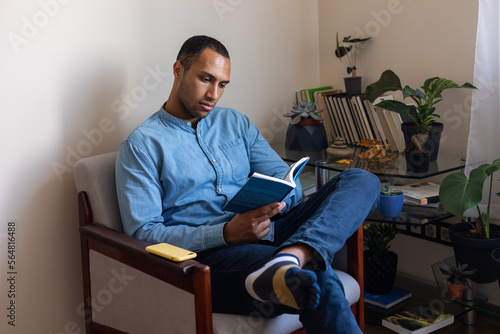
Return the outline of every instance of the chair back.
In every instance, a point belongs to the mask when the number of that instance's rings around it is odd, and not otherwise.
[[[115,172],[115,165],[117,156],[117,152],[112,152],[81,159],[74,166],[73,171],[73,175],[78,192],[86,191],[92,210],[93,222],[99,223],[118,231],[123,232],[123,228],[116,191]]]

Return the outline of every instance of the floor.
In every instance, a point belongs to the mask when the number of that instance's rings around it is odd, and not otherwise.
[[[482,313],[476,312],[476,324],[472,326],[464,324],[465,315],[455,317],[454,323],[431,333],[442,334],[500,334],[500,319]],[[398,276],[395,285],[412,291],[413,297],[407,302],[395,307],[403,308],[415,305],[428,303],[435,298],[436,292],[436,287],[407,278]],[[365,334],[393,334],[395,332],[380,325],[382,318],[393,313],[393,310],[385,311],[375,307],[365,304]],[[454,304],[448,306],[451,313],[455,314],[455,311],[460,310],[460,306]]]

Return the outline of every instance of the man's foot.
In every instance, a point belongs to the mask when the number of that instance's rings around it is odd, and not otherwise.
[[[261,301],[271,301],[278,304],[282,304],[297,309],[313,309],[318,305],[320,288],[317,282],[317,275],[312,271],[304,270],[299,267],[299,259],[293,255],[287,254],[278,254],[261,268],[255,271],[248,276],[245,282],[246,288],[250,295],[254,298]]]

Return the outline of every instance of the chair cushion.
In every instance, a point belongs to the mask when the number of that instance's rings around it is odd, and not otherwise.
[[[238,315],[214,313],[213,318],[214,334],[252,333],[255,334],[281,334],[290,333],[302,327],[298,314],[284,314],[274,318],[265,318],[259,317]],[[359,300],[360,294],[360,288],[357,282],[354,278],[342,271],[335,270],[344,287],[346,298],[350,305],[354,304]]]
[[[115,171],[115,165],[117,156],[117,152],[112,152],[91,157],[83,158],[76,163],[73,169],[73,175],[78,192],[83,191],[87,193],[92,209],[93,221],[104,225],[118,231],[123,232],[123,228],[118,205],[118,201],[116,192]]]

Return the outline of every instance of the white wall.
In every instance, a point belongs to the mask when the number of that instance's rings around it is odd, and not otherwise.
[[[71,171],[74,162],[80,157],[116,150],[123,139],[130,131],[161,106],[167,97],[172,83],[171,67],[183,41],[194,34],[206,34],[218,38],[227,46],[232,58],[232,80],[219,104],[237,108],[250,117],[262,130],[266,138],[274,142],[283,140],[287,121],[279,116],[290,107],[296,90],[319,84],[319,61],[317,1],[283,0],[272,1],[214,0],[164,1],[114,0],[96,1],[40,0],[18,1],[9,0],[0,2],[0,89],[2,93],[0,131],[0,255],[0,307],[1,311],[0,333],[83,333],[83,320],[77,309],[82,301],[81,276],[76,197]],[[11,220],[16,222],[15,299],[8,296],[7,268],[8,224]],[[16,303],[16,327],[9,326],[5,315],[11,299]]]

